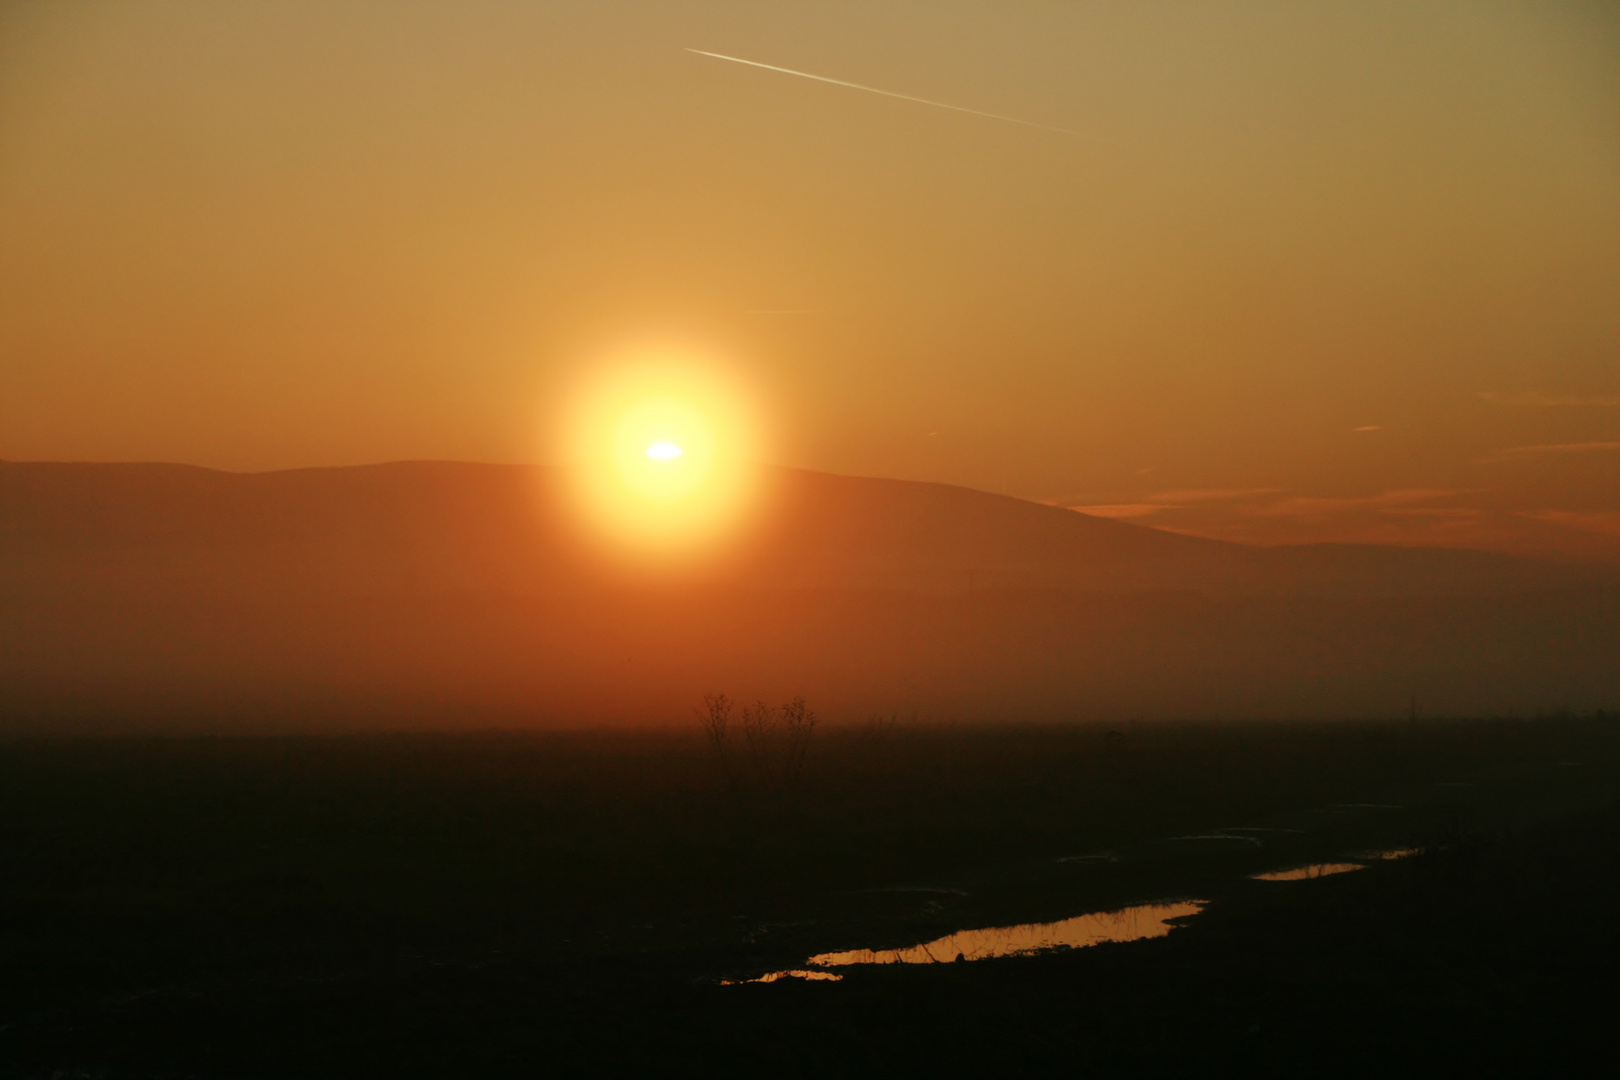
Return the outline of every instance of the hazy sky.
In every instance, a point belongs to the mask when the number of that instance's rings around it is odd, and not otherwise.
[[[732,358],[766,401],[777,461],[815,469],[947,481],[1233,538],[1447,542],[1620,557],[1620,6],[1597,2],[990,2],[618,3],[612,2],[0,3],[0,459],[176,460],[243,470],[412,458],[537,460],[549,405],[592,356],[626,339],[665,338]],[[928,106],[700,56],[696,48],[1066,129],[1061,132]]]

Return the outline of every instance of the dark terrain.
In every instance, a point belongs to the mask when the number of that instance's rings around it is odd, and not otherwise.
[[[1620,880],[1620,733],[1609,716],[1523,720],[1302,724],[948,727],[883,723],[813,732],[801,775],[746,756],[726,768],[697,732],[418,735],[236,739],[20,740],[0,746],[0,1077],[744,1076],[1417,1074],[1592,1075],[1615,1063],[1606,1028],[1618,953],[1612,914]],[[1167,938],[1029,957],[956,964],[842,969],[843,982],[724,985],[837,948],[910,945],[959,928],[1045,920],[1174,896],[1213,902]],[[1245,875],[1387,847],[1420,847],[1420,855],[1317,881],[1257,883]]]

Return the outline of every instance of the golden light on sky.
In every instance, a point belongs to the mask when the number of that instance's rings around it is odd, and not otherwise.
[[[646,337],[720,342],[771,400],[772,461],[800,468],[964,485],[1073,507],[1133,508],[1140,523],[1253,541],[1366,537],[1532,551],[1620,549],[1620,269],[1620,6],[1581,0],[1351,0],[1020,4],[959,0],[807,5],[756,0],[234,4],[108,0],[94,4],[0,3],[0,459],[168,460],[244,470],[426,458],[510,462],[540,459],[533,426],[589,343]]]
[[[556,456],[565,463],[572,500],[584,522],[614,549],[642,560],[683,563],[713,552],[744,524],[758,494],[758,409],[734,378],[703,355],[668,347],[645,347],[612,354],[588,366],[580,384],[564,398],[563,414],[556,424],[563,441]]]

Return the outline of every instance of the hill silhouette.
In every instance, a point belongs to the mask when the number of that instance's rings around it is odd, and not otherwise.
[[[377,466],[237,474],[179,465],[23,463],[0,464],[0,718],[12,729],[322,728],[655,722],[678,719],[699,693],[717,689],[744,696],[806,693],[838,718],[899,709],[943,718],[1318,715],[1443,711],[1605,707],[1620,701],[1620,603],[1612,572],[1480,552],[1348,545],[1261,548],[1197,538],[946,485],[775,470],[760,520],[725,557],[674,580],[627,577],[597,555],[562,508],[556,474],[540,467],[410,461]]]

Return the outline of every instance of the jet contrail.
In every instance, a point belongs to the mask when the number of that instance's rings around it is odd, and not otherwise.
[[[1072,130],[1013,117],[921,98],[845,81],[692,48],[687,48],[691,53],[800,77],[844,87],[856,89],[902,100],[1004,121],[1036,128],[1073,135],[1080,133]]]

